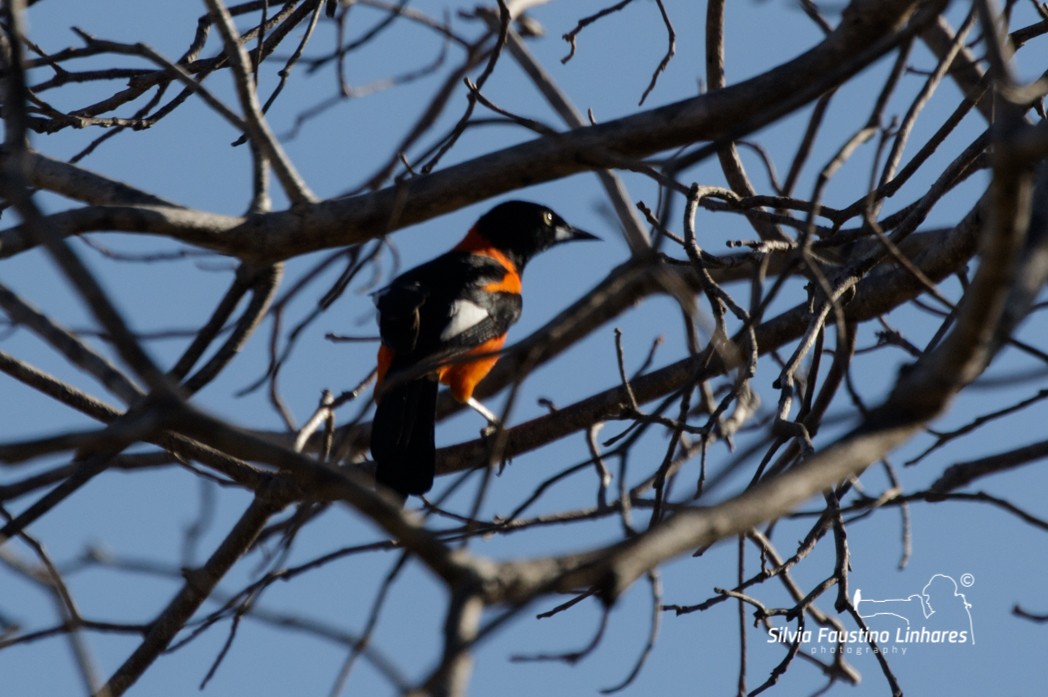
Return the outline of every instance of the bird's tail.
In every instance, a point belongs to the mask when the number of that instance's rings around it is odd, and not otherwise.
[[[376,481],[404,496],[425,494],[432,487],[435,471],[435,453],[434,430],[438,382],[432,377],[428,376],[391,385],[380,396],[372,424],[371,439],[371,451],[376,464]]]

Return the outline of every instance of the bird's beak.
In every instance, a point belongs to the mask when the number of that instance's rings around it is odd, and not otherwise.
[[[567,225],[559,226],[555,229],[555,241],[558,243],[579,240],[600,240],[600,238],[590,233]]]

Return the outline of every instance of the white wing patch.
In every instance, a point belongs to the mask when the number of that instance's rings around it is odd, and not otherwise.
[[[440,335],[441,340],[446,341],[462,334],[489,318],[489,312],[477,304],[468,300],[457,300],[451,305],[449,321],[447,325]]]

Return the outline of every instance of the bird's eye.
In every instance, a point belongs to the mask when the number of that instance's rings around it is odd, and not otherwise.
[[[548,226],[552,225],[553,221],[553,213],[547,210],[543,212],[542,217],[544,225]]]

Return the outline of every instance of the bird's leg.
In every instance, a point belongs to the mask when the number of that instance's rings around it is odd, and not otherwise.
[[[501,421],[498,417],[480,402],[472,396],[467,399],[466,403],[486,419],[488,423],[481,431],[481,438],[485,441],[489,441],[502,426]],[[503,454],[497,474],[500,476],[507,463],[508,458]]]
[[[481,434],[486,437],[492,435],[501,425],[500,419],[491,411],[475,398],[471,396],[467,399],[466,404],[472,408],[488,421],[488,425],[482,430]]]

